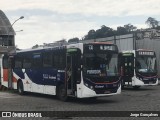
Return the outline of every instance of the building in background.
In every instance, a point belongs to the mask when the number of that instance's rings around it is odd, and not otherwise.
[[[3,11],[0,10],[0,54],[6,53],[10,53],[11,51],[11,53],[15,51],[15,34],[14,29],[13,29],[11,24],[9,20],[6,15],[5,15]]]

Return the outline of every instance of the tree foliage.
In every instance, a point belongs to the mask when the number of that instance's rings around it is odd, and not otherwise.
[[[39,47],[39,45],[37,44],[33,46],[32,49],[35,49]]]
[[[79,42],[79,38],[75,37],[76,38],[72,38],[68,40],[68,43],[74,43],[72,42],[78,43]]]
[[[132,25],[132,24],[129,23],[129,24],[124,25],[124,27],[127,31],[128,32],[132,32],[136,30],[137,28],[137,27]]]
[[[146,21],[145,23],[149,25],[150,28],[155,28],[159,26],[158,23],[159,25],[159,20],[158,22],[155,18],[149,17]]]
[[[116,35],[123,35],[128,33],[128,32],[125,27],[124,27],[118,26],[120,27],[117,27]]]
[[[100,29],[94,30],[95,29],[89,30],[89,31],[87,35],[85,35],[83,40],[94,39],[99,38],[103,38],[112,36],[117,35],[121,35],[128,34],[135,31],[136,29],[137,31],[137,27],[131,24],[127,24],[122,27],[122,26],[117,27],[117,30],[113,30],[113,29],[104,25],[102,25]]]
[[[90,30],[87,35],[84,36],[84,40],[93,39],[100,38],[109,37],[107,36],[112,36],[114,34],[114,30],[112,29],[113,28],[107,27],[104,25],[102,25],[101,28],[95,31],[94,29]]]

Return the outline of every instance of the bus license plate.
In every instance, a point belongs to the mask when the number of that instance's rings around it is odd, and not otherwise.
[[[109,91],[104,91],[104,94],[108,94],[112,92]]]

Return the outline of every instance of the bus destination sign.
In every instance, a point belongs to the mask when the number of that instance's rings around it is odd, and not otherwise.
[[[87,49],[91,51],[92,50],[97,50],[104,51],[108,50],[115,51],[116,50],[116,46],[112,45],[87,45],[86,48]]]
[[[154,56],[154,52],[152,51],[140,51],[139,50],[138,55],[145,55],[150,56]]]

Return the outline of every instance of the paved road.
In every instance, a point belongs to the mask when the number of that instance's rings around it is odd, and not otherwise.
[[[0,111],[160,111],[160,85],[156,86],[146,87],[141,88],[138,90],[134,90],[131,88],[129,88],[122,90],[122,94],[114,96],[98,98],[97,100],[91,101],[87,99],[80,99],[70,98],[68,102],[64,102],[60,101],[54,96],[45,95],[29,93],[23,96],[18,95],[15,91],[0,91]],[[114,117],[112,118],[107,118],[115,120],[118,119]],[[73,118],[76,119],[87,119],[85,118]],[[96,118],[86,118],[89,119],[98,119]],[[151,118],[144,118],[143,119],[147,119],[149,120]],[[102,117],[99,119],[107,119]],[[129,118],[122,118],[124,119],[122,120],[126,119],[127,120]],[[158,119],[157,120],[159,119],[155,117],[154,120]],[[129,119],[135,119],[133,117]],[[51,118],[45,118],[48,119],[53,119]],[[142,118],[136,118],[138,119],[142,119]],[[120,117],[119,120],[122,119]]]

